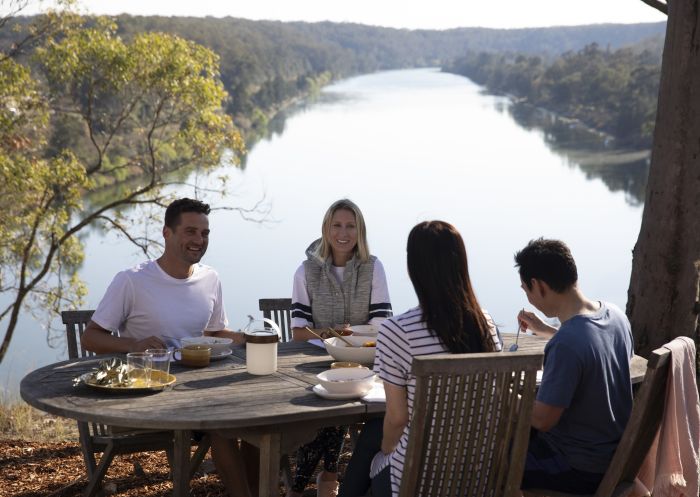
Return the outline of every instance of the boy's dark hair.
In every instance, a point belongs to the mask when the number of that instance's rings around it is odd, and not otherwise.
[[[174,230],[179,225],[182,213],[187,212],[194,212],[208,215],[211,209],[209,205],[198,200],[187,198],[181,198],[172,202],[166,209],[164,223],[167,227]]]
[[[576,265],[572,255],[566,244],[559,240],[540,238],[529,242],[525,248],[515,254],[515,262],[522,280],[528,289],[532,289],[531,282],[532,278],[542,280],[553,290],[558,293],[562,293],[572,287],[577,281],[578,277]]]

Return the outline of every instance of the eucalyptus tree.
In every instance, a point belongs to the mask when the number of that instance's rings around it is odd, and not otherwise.
[[[649,177],[641,229],[633,254],[632,274],[628,294],[627,312],[630,318],[638,351],[644,355],[676,336],[698,337],[698,323],[700,284],[700,57],[700,40],[697,36],[700,26],[700,6],[698,0],[642,0],[668,14],[667,29],[662,64],[657,114],[654,132]]]
[[[121,233],[147,251],[153,240],[133,234],[133,225],[123,208],[135,205],[162,205],[167,201],[165,188],[174,177],[184,179],[193,166],[205,169],[226,162],[234,166],[244,150],[242,138],[222,109],[228,98],[219,78],[218,57],[210,50],[176,36],[157,33],[140,33],[127,44],[116,35],[116,27],[106,19],[90,19],[90,27],[78,24],[82,21],[67,11],[52,14],[57,28],[34,39],[30,58],[19,56],[15,46],[6,47],[0,55],[0,302],[0,319],[5,331],[0,347],[0,362],[4,358],[23,310],[53,311],[80,303],[86,289],[75,273],[85,254],[77,235],[96,222]],[[111,187],[109,195],[90,195]],[[17,1],[10,0],[9,6],[17,8]],[[10,24],[0,21],[0,29]]]

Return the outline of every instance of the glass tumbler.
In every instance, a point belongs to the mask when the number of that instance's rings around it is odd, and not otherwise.
[[[130,353],[127,353],[127,364],[129,375],[132,381],[132,387],[139,388],[148,387],[150,383],[152,364],[152,354],[145,352],[134,352]]]
[[[145,352],[152,355],[152,363],[150,379],[151,384],[158,385],[166,382],[169,376],[169,372],[172,352],[167,349],[147,349]]]

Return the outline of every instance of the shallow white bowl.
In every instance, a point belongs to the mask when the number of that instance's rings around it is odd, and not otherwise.
[[[345,339],[358,346],[354,347],[350,347],[337,337],[326,339],[324,341],[327,352],[337,361],[343,361],[358,362],[367,365],[373,365],[376,347],[361,347],[362,344],[368,341],[374,341],[372,337],[358,336],[346,336]]]
[[[359,396],[366,394],[372,387],[375,375],[367,369],[359,368],[339,368],[327,370],[317,375],[317,377],[322,386],[331,394],[355,394]]]
[[[378,327],[371,324],[365,325],[354,325],[350,327],[351,330],[354,336],[365,336],[376,337],[378,334]]]
[[[231,351],[232,339],[220,337],[200,336],[195,337],[186,337],[181,339],[181,346],[184,347],[188,345],[207,345],[212,347],[211,356],[217,356]]]

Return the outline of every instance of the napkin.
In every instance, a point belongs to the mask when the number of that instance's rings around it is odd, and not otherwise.
[[[380,378],[376,378],[370,391],[362,397],[362,400],[369,402],[378,402],[385,403],[386,399],[383,382]]]
[[[308,340],[307,342],[318,347],[325,349],[325,345],[323,341],[319,339],[310,339],[312,340]]]

